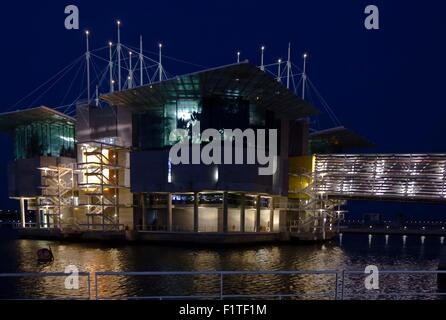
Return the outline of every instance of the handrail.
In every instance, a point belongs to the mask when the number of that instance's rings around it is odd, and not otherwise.
[[[19,278],[24,277],[28,278],[35,277],[41,278],[46,277],[67,277],[71,275],[70,273],[60,272],[24,272],[22,273],[0,273],[0,278]],[[75,300],[91,300],[91,276],[90,272],[79,272],[76,274],[80,277],[87,277],[87,289],[88,297],[87,299],[77,298],[61,298],[63,297],[55,298],[51,298],[45,297],[45,299],[50,300],[64,300],[68,299]],[[40,298],[32,298],[29,300],[37,300]],[[25,300],[24,298],[19,300]]]
[[[446,276],[446,270],[379,270],[379,275],[388,274],[410,274],[425,275],[434,274],[438,275],[442,274]],[[385,297],[400,296],[398,297],[409,296],[446,296],[446,292],[434,292],[420,293],[416,292],[404,293],[389,292],[387,293],[370,291],[370,293],[381,296]],[[346,298],[345,289],[346,275],[366,275],[364,271],[352,270],[342,270],[340,279],[341,283],[340,294],[340,299],[343,300]],[[355,293],[352,298],[359,297],[367,297],[371,295]]]
[[[215,276],[219,282],[219,291],[214,294],[168,295],[136,296],[113,298],[114,299],[140,300],[207,299],[263,299],[306,298],[326,298],[338,300],[351,299],[371,299],[379,297],[392,299],[410,297],[446,297],[446,291],[418,292],[407,292],[402,289],[397,289],[398,291],[386,292],[379,290],[370,290],[363,293],[359,292],[346,292],[346,284],[348,279],[348,275],[361,275],[365,277],[369,275],[357,270],[347,270],[296,270],[274,271],[154,271],[132,272],[98,272],[94,273],[94,297],[91,293],[91,273],[87,272],[78,272],[79,277],[87,277],[87,283],[88,299],[111,299],[109,298],[101,298],[99,290],[99,278],[113,276],[124,277],[147,276],[157,277],[162,276]],[[287,293],[283,292],[270,294],[258,292],[251,294],[247,294],[243,293],[239,294],[229,293],[225,294],[224,289],[224,279],[228,276],[264,276],[267,275],[287,275],[291,276],[296,275],[322,275],[334,277],[334,286],[333,290],[329,288],[326,292],[295,292]],[[71,275],[69,273],[59,272],[25,272],[23,273],[0,273],[0,282],[2,278],[39,277],[66,277]],[[380,276],[385,274],[404,275],[443,275],[446,279],[446,270],[379,270]],[[81,300],[85,298],[69,297],[61,297],[44,298],[47,299],[61,300],[72,299]],[[33,297],[32,300],[42,299],[42,297]],[[363,277],[359,280],[363,281]]]
[[[310,296],[314,297],[319,296],[324,297],[331,296],[337,300],[338,274],[337,270],[309,270],[307,271],[297,270],[291,271],[160,271],[138,272],[95,272],[96,296],[96,300],[101,299],[99,293],[98,278],[108,276],[197,276],[208,275],[218,277],[219,281],[219,294],[210,294],[205,296],[187,295],[179,295],[130,297],[124,298],[133,300],[140,299],[154,299],[158,300],[167,299],[219,299],[221,300],[231,298],[272,298],[297,297]],[[289,294],[285,293],[275,294],[264,294],[260,293],[252,294],[224,294],[224,277],[230,275],[234,276],[277,275],[325,275],[334,276],[335,289],[326,293],[299,293]]]

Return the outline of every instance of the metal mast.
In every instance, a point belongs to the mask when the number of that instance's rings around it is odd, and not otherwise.
[[[280,82],[281,82],[281,66],[282,60],[280,59],[278,59],[278,66],[277,81]]]
[[[87,99],[89,105],[90,103],[90,97],[91,99],[90,90],[90,60],[89,41],[89,32],[88,30],[85,32],[86,36],[86,58],[87,76]]]
[[[303,66],[302,83],[302,99],[305,99],[306,79],[307,79],[306,70],[306,62],[308,55],[307,53],[304,53],[303,58]]]
[[[159,43],[159,80],[161,83],[162,79],[163,70],[162,63],[162,45],[163,44]]]
[[[140,63],[140,86],[144,85],[143,84],[143,67],[144,63],[143,50],[143,39],[141,34],[140,39],[140,51],[139,55]]]
[[[121,23],[118,19],[117,23],[118,39],[117,46],[118,64],[118,88],[120,92],[122,88],[121,83],[121,51],[120,26]]]
[[[130,90],[133,86],[133,81],[132,83],[133,78],[132,61],[132,53],[133,52],[129,51],[129,68],[128,83],[128,87]]]
[[[95,104],[98,108],[99,104],[99,88],[97,84],[96,86],[96,93],[95,91],[96,96],[95,100]]]
[[[114,90],[113,72],[113,68],[112,51],[112,42],[109,42],[109,76],[110,92],[113,92]]]
[[[261,48],[261,64],[260,68],[263,72],[265,70],[264,63],[264,52],[265,48],[263,45]]]
[[[237,53],[237,63],[240,63],[240,54],[241,54],[239,50]]]
[[[291,44],[290,42],[288,48],[288,52],[287,69],[287,89],[291,88],[290,87],[290,80],[291,64]]]

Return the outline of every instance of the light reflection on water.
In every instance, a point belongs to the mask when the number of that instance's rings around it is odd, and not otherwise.
[[[187,246],[178,246],[139,244],[110,246],[90,243],[68,243],[28,240],[10,240],[0,242],[0,272],[63,272],[68,265],[76,265],[80,271],[93,273],[103,271],[184,271],[247,270],[251,271],[296,270],[363,270],[368,265],[376,265],[382,270],[436,270],[442,241],[440,237],[344,235],[341,239],[323,244],[296,245],[292,244],[210,248]],[[99,277],[99,292],[102,297],[118,297],[160,295],[211,295],[219,293],[220,278],[214,276],[138,277]],[[293,276],[264,275],[260,276],[224,276],[224,294],[233,294],[314,293],[327,295],[334,290],[335,280],[334,275],[297,275]],[[64,278],[45,278],[0,279],[0,298],[64,296],[74,296],[72,291],[64,290]],[[386,290],[395,290],[436,291],[436,276],[421,276],[383,275],[381,282],[386,284]],[[36,260],[36,250],[50,244],[56,260],[51,264],[39,264]],[[360,293],[364,277],[352,277],[346,281],[348,291]],[[81,290],[74,295],[78,297],[86,297],[86,278],[81,281]]]

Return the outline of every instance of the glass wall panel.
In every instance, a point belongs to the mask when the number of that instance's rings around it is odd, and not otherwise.
[[[65,123],[35,122],[34,123],[25,125],[18,126],[15,130],[14,136],[15,148],[15,159],[22,159],[31,158],[37,156],[48,156],[57,157],[61,156],[68,157],[75,157],[74,146],[75,142],[74,135],[74,125]]]
[[[133,145],[141,150],[159,149],[169,147],[179,141],[170,141],[170,133],[176,129],[184,129],[189,130],[189,137],[191,137],[191,130],[196,121],[200,121],[200,126],[201,132],[209,128],[216,129],[221,132],[225,129],[238,129],[245,130],[249,128],[255,129],[260,128],[279,128],[278,122],[275,116],[272,112],[256,106],[248,101],[240,97],[216,96],[208,96],[199,100],[195,99],[183,99],[173,100],[163,105],[156,107],[154,106],[142,112],[133,115],[133,127],[134,141]],[[198,140],[192,143],[200,143],[208,142]]]
[[[134,145],[144,150],[163,148],[171,146],[177,142],[169,140],[170,134],[174,129],[191,129],[194,122],[199,118],[201,110],[200,104],[198,100],[184,99],[183,100],[171,101],[162,106],[150,108],[142,113],[135,114],[133,119],[134,129]]]

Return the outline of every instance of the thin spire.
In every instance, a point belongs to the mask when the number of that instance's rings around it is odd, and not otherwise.
[[[263,72],[265,70],[264,63],[264,54],[265,46],[261,46],[261,64],[260,68]]]
[[[306,81],[307,79],[306,70],[306,61],[308,57],[308,55],[309,54],[305,53],[303,55],[303,65],[302,82],[302,99],[305,99]]]
[[[90,103],[91,98],[90,89],[90,59],[89,40],[89,30],[85,31],[86,37],[86,59],[87,77],[87,99],[89,105]]]
[[[281,66],[282,60],[280,59],[278,59],[278,66],[277,81],[280,82],[281,82]]]
[[[163,72],[162,61],[162,45],[163,44],[159,43],[159,80],[161,83],[162,79]]]
[[[112,42],[109,42],[109,78],[110,92],[113,92],[114,90],[113,72],[113,60],[112,46]]]
[[[129,68],[128,83],[128,87],[130,90],[133,86],[133,78],[132,61],[132,51],[129,51]]]
[[[118,88],[120,92],[122,88],[121,83],[121,44],[120,31],[120,27],[121,23],[119,19],[117,22],[117,29],[118,39],[117,46],[118,64]]]
[[[96,94],[95,102],[95,104],[98,108],[99,104],[99,88],[97,84],[96,87],[95,96]]]

